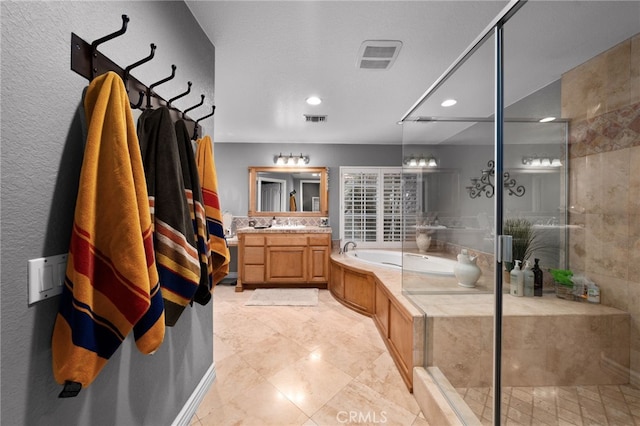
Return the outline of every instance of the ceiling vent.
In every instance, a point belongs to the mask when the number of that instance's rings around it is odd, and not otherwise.
[[[306,115],[305,113],[304,118],[305,116],[305,121],[308,122],[319,123],[328,121],[327,120],[327,116],[325,115]]]
[[[386,40],[366,40],[361,44],[358,54],[356,66],[361,69],[385,70],[390,68],[392,66],[396,59],[402,46],[402,41]]]

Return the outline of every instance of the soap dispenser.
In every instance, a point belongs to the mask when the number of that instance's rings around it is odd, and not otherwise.
[[[520,297],[524,296],[524,285],[522,272],[520,268],[520,260],[515,260],[515,265],[510,274],[510,295]]]
[[[535,257],[534,262],[534,266],[532,270],[534,274],[534,296],[542,297],[543,293],[543,272],[539,265],[539,259]]]
[[[531,268],[531,264],[529,261],[525,261],[525,266],[522,272],[524,288],[524,297],[534,297],[534,274]]]

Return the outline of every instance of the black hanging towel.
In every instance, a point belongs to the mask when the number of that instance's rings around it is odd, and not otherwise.
[[[211,300],[212,276],[210,272],[211,254],[208,242],[209,237],[206,225],[206,218],[202,195],[201,187],[190,135],[184,120],[178,120],[175,124],[175,128],[184,182],[186,198],[189,204],[190,214],[193,226],[200,262],[200,279],[198,289],[194,297],[194,301],[200,304],[205,305]]]
[[[156,260],[165,307],[165,325],[174,326],[186,306],[192,301],[200,282],[200,263],[188,204],[185,194],[185,188],[175,132],[168,108],[161,107],[155,110],[144,110],[138,121],[138,133],[147,183],[150,207],[154,229],[154,245]]]

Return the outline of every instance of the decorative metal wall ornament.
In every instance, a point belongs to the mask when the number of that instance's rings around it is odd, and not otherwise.
[[[483,194],[488,198],[492,198],[495,194],[495,187],[493,180],[495,177],[495,162],[491,159],[487,164],[489,168],[482,170],[482,174],[480,178],[471,178],[472,185],[466,187],[470,197],[473,199],[479,197]],[[504,189],[508,190],[508,195],[514,195],[521,198],[525,193],[525,189],[523,185],[518,185],[515,179],[510,177],[509,172],[504,172],[503,175]]]

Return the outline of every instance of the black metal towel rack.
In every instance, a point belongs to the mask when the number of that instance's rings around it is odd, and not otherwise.
[[[131,108],[144,109],[156,108],[160,106],[168,106],[173,120],[183,119],[194,140],[199,136],[199,122],[214,115],[215,111],[215,104],[212,108],[211,113],[195,120],[187,116],[186,113],[204,104],[205,95],[202,94],[200,103],[186,109],[182,112],[170,104],[172,102],[186,95],[190,92],[192,84],[189,80],[187,90],[167,101],[154,92],[154,88],[174,78],[177,66],[171,65],[172,71],[170,76],[147,86],[131,75],[131,70],[153,59],[157,45],[152,43],[150,55],[128,66],[123,69],[110,59],[97,50],[98,46],[112,39],[123,35],[126,31],[129,20],[128,15],[122,15],[122,25],[121,29],[89,43],[85,41],[74,33],[71,34],[71,70],[86,78],[90,81],[96,76],[109,71],[115,72],[122,78],[129,94],[137,94],[137,102],[131,104]],[[146,96],[146,103],[143,102]]]

